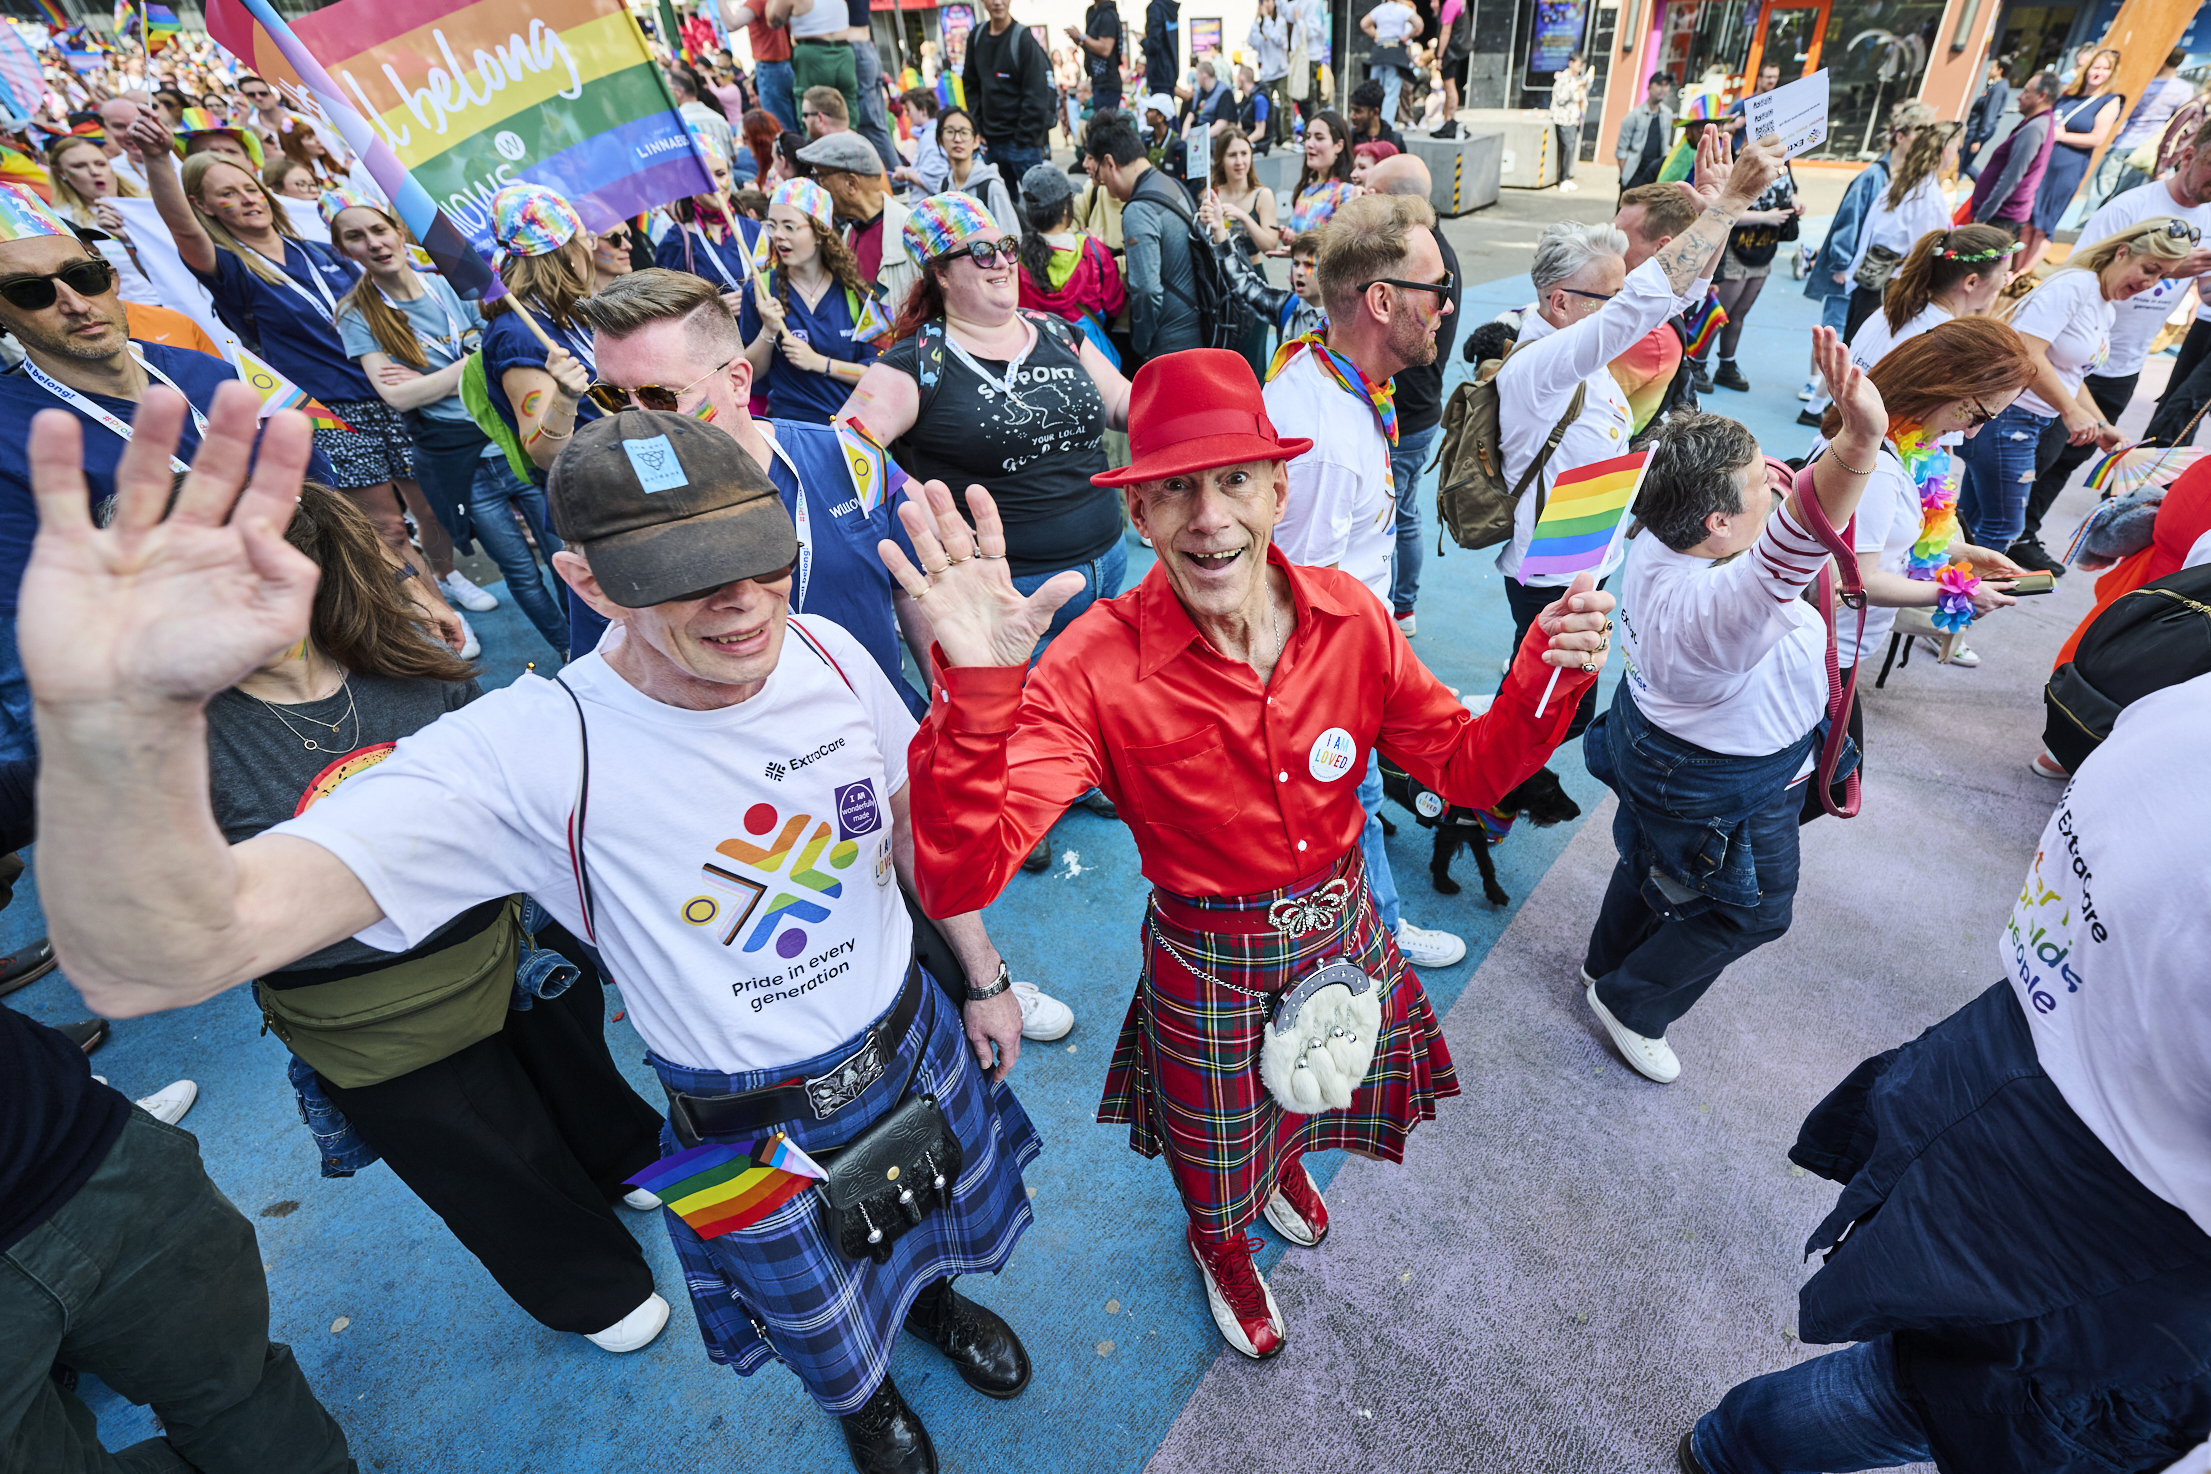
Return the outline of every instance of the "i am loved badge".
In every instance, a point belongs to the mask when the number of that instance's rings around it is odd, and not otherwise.
[[[1333,782],[1349,774],[1355,765],[1358,751],[1356,742],[1344,728],[1333,727],[1318,735],[1309,753],[1309,771],[1314,779],[1324,782]]]

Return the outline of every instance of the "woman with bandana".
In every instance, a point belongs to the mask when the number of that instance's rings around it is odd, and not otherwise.
[[[770,418],[829,424],[876,357],[892,326],[833,223],[833,202],[826,189],[809,178],[779,183],[770,198],[765,234],[771,266],[753,277],[738,316],[747,358],[765,388]]]

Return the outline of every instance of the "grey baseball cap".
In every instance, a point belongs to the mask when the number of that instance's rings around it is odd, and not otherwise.
[[[882,162],[873,147],[859,134],[847,131],[829,134],[797,150],[797,158],[816,169],[849,172],[872,176],[883,173]]]
[[[1021,176],[1020,185],[1024,210],[1030,215],[1031,223],[1040,227],[1053,220],[1073,197],[1073,186],[1066,172],[1053,163],[1047,162],[1032,166]]]

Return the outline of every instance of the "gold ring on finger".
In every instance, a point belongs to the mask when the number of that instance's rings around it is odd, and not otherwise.
[[[948,561],[946,566],[948,567],[971,560],[975,555],[971,554],[965,557],[955,558],[948,556]]]
[[[1595,674],[1598,668],[1596,664],[1593,660],[1585,659],[1581,665],[1581,672],[1589,674]]]

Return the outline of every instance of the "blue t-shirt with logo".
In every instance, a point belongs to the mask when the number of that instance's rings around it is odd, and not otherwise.
[[[326,403],[377,398],[373,386],[343,348],[334,320],[336,300],[352,289],[358,275],[355,268],[325,245],[286,238],[282,271],[289,281],[280,285],[263,280],[233,251],[217,247],[213,273],[193,272],[209,292],[219,317],[250,349],[309,396]]]
[[[462,300],[442,275],[418,273],[423,292],[412,300],[391,300],[411,324],[426,361],[425,374],[446,368],[479,346],[484,324],[475,304]],[[338,324],[343,350],[356,361],[370,353],[386,352],[358,310],[348,310],[340,314]],[[422,408],[426,415],[447,421],[474,422],[458,392]]]
[[[29,473],[28,446],[31,419],[42,409],[68,408],[82,421],[82,466],[94,509],[115,493],[114,474],[127,441],[83,411],[55,396],[20,369],[0,375],[0,615],[12,616],[38,522]],[[150,367],[165,375],[203,415],[208,412],[219,385],[239,377],[228,362],[203,352],[150,343],[135,343],[135,348]],[[136,402],[88,393],[85,398],[127,425],[135,419]],[[190,415],[185,417],[175,455],[189,463],[199,446],[198,428]],[[327,482],[333,475],[320,451],[312,453],[306,475]]]
[[[856,363],[873,363],[880,352],[874,343],[855,341],[853,312],[844,287],[832,280],[817,304],[810,309],[796,290],[790,292],[786,310],[786,325],[790,333],[833,360]],[[854,385],[829,374],[803,371],[795,367],[779,348],[771,356],[764,383],[771,419],[826,425],[850,397]],[[739,320],[740,335],[750,344],[764,327],[752,293],[747,293]]]
[[[836,430],[826,425],[760,421],[798,469],[806,494],[812,558],[803,588],[794,573],[789,604],[793,611],[826,619],[842,627],[868,651],[918,720],[927,713],[927,700],[904,676],[902,640],[891,602],[897,588],[876,549],[880,540],[891,538],[911,560],[914,555],[909,538],[894,511],[908,477],[885,456],[887,485],[871,510],[863,510]],[[578,658],[595,648],[608,624],[580,598],[570,597],[570,658]],[[795,520],[801,486],[781,457],[772,457],[768,474]]]

